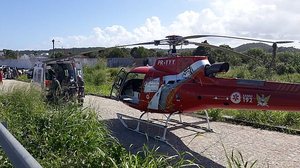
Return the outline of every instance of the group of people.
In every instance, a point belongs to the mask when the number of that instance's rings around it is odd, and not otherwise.
[[[18,77],[20,74],[19,70],[15,67],[15,68],[7,66],[1,66],[0,68],[2,72],[2,78],[10,79],[14,79]]]
[[[61,74],[58,74],[53,71],[54,70],[49,70],[49,73],[51,77],[51,84],[49,90],[48,98],[53,101],[56,102],[60,99],[67,100],[65,101],[71,100],[77,98],[79,103],[84,103],[82,102],[84,95],[84,83],[83,78],[79,75],[76,76],[76,79],[74,79],[74,77],[70,75],[66,76],[63,75],[63,78],[60,79]]]

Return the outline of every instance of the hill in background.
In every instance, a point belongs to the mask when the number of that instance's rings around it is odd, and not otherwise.
[[[254,48],[258,48],[262,49],[267,52],[272,52],[272,46],[264,43],[246,43],[248,44],[244,44],[239,46],[233,49],[238,52],[244,52],[250,49]],[[280,47],[280,44],[278,47],[278,52],[288,52],[286,51],[293,52],[300,52],[300,49],[299,49],[292,47]]]
[[[68,55],[69,54],[75,55],[81,53],[93,51],[98,50],[104,49],[104,47],[89,47],[85,48],[55,48],[55,52],[60,52]],[[53,49],[48,49],[50,50],[24,50],[18,51],[20,55],[25,55],[23,54],[29,55],[33,54],[34,55],[41,55],[43,53],[47,53],[51,54],[53,51]]]
[[[105,48],[103,47],[84,47],[80,48],[55,48],[55,52],[57,53],[58,52],[63,54],[64,55],[74,55],[87,52],[95,53],[100,52],[105,50]],[[264,43],[247,43],[234,48],[233,49],[238,52],[245,52],[250,49],[254,48],[258,48],[262,49],[267,52],[271,53],[272,51],[272,46]],[[47,53],[50,55],[53,53],[53,49],[48,49],[50,50],[23,50],[17,51],[19,56],[20,55],[25,55],[23,54],[30,55],[34,55],[38,56]],[[292,47],[281,47],[279,44],[278,48],[278,52],[300,52],[300,49],[299,49]],[[188,48],[184,49],[181,49],[178,51],[184,55],[188,55],[186,54],[189,53],[193,52],[196,48]],[[169,49],[153,49],[156,51],[167,53]],[[89,57],[88,53],[87,55],[83,55]],[[129,47],[128,50],[130,50]]]

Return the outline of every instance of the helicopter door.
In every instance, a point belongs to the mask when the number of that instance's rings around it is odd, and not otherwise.
[[[127,73],[124,68],[121,68],[114,81],[113,85],[111,89],[110,96],[110,98],[118,100],[120,99],[120,96],[121,88],[124,82],[127,75]]]
[[[44,69],[42,67],[38,66],[39,67],[34,67],[33,74],[32,82],[37,85],[43,87],[41,88],[45,87],[43,85],[43,77],[44,79],[43,71]]]
[[[119,96],[121,100],[127,103],[136,104],[138,104],[142,86],[145,75],[146,74],[142,73],[131,72],[127,74],[126,78],[121,87],[120,92],[120,96]]]

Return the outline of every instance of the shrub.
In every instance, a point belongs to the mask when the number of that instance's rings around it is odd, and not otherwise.
[[[93,69],[99,70],[103,70],[107,68],[106,64],[106,60],[104,59],[99,59],[98,62]]]
[[[291,113],[286,113],[284,117],[284,124],[285,126],[289,126],[293,127],[299,125],[300,125],[300,114],[296,112],[289,112]]]
[[[16,80],[22,81],[25,82],[30,82],[31,80],[32,79],[28,79],[26,74],[25,74],[18,76]]]
[[[223,110],[219,109],[210,109],[212,110],[208,110],[208,113],[211,118],[212,116],[212,120],[215,121],[221,120],[222,114],[221,116],[221,111]]]
[[[252,73],[253,79],[258,79],[262,80],[264,79],[268,79],[270,75],[267,73],[267,69],[264,67],[256,67],[253,71]]]
[[[118,74],[120,70],[119,68],[108,68],[107,70],[110,75],[110,80],[113,81],[116,77]]]
[[[105,83],[107,78],[106,75],[107,75],[105,70],[96,70],[98,71],[94,71],[92,74],[92,80],[93,78],[92,83],[92,84],[98,86]]]

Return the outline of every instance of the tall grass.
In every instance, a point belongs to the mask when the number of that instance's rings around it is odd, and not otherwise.
[[[113,84],[114,79],[119,71],[119,68],[107,68],[106,66],[106,62],[103,60],[99,60],[99,62],[93,67],[84,67],[84,72],[85,88],[85,92],[87,93],[98,94],[102,95],[109,96],[111,88],[111,87]]]
[[[238,110],[218,109],[212,109],[207,111],[212,120],[217,121],[224,121],[222,117],[223,116],[230,116],[236,119],[254,123],[255,125],[254,126],[262,127],[258,124],[264,124],[272,126],[278,126],[285,127],[293,129],[297,129],[300,130],[300,113],[298,112],[273,111],[268,111],[248,110]],[[199,113],[204,114],[204,111]]]
[[[23,75],[18,76],[16,80],[17,80],[25,82],[30,82],[31,80],[32,79],[28,79],[26,74],[21,74]]]
[[[244,157],[240,151],[235,151],[234,148],[231,152],[231,154],[228,153],[224,145],[222,143],[223,149],[224,149],[227,162],[228,168],[251,168],[255,167],[255,166],[257,162],[257,160],[256,160],[251,163],[250,161],[246,161]]]
[[[124,149],[115,138],[111,136],[109,131],[104,123],[99,121],[96,113],[89,109],[82,109],[75,105],[70,104],[51,106],[43,102],[39,92],[32,90],[25,91],[23,90],[19,90],[9,93],[0,95],[0,120],[7,122],[9,130],[20,142],[37,160],[43,167],[154,167],[181,166],[194,164],[192,162],[184,159],[181,155],[170,157],[158,154],[155,150],[146,148],[137,154],[132,154]],[[12,166],[1,149],[0,152],[0,167],[10,167]]]

